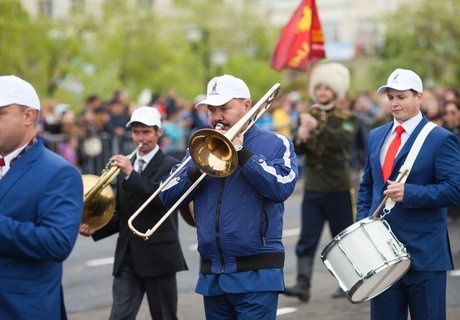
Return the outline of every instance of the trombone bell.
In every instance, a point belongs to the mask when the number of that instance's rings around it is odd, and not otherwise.
[[[233,173],[237,166],[238,162],[238,158],[237,153],[231,141],[224,135],[212,129],[200,129],[191,136],[189,148],[191,157],[199,168],[203,172],[212,177],[226,177]]]

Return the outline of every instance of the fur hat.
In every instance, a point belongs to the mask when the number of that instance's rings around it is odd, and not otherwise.
[[[308,89],[310,97],[314,97],[315,87],[320,84],[323,84],[327,86],[335,92],[337,99],[343,98],[348,90],[350,83],[350,74],[348,69],[343,65],[339,63],[330,62],[326,63],[319,64],[314,68],[311,74],[309,82],[309,89]]]

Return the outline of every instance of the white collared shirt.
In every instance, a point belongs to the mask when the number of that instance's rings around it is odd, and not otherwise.
[[[5,164],[2,169],[2,176],[6,176],[5,175],[10,168],[11,162],[11,161],[17,157],[28,144],[28,143],[15,150],[6,156],[4,158]]]
[[[423,117],[420,111],[417,115],[409,119],[402,124],[394,120],[393,126],[389,135],[385,139],[384,143],[380,152],[380,162],[383,166],[384,159],[390,144],[396,135],[396,128],[400,125],[403,127],[404,131],[401,136],[401,144],[398,150],[398,154],[402,148],[409,137],[423,118]]]
[[[145,161],[144,168],[145,170],[145,166],[148,164],[158,151],[159,150],[159,146],[157,144],[154,149],[148,153],[142,156],[140,155],[138,151],[137,150],[136,157],[136,161],[135,159],[134,167],[137,168],[139,164],[139,160],[142,159]]]
[[[159,147],[157,144],[156,146],[153,150],[146,154],[142,156],[141,157],[138,150],[136,153],[136,159],[133,164],[134,169],[135,168],[138,168],[139,164],[139,160],[141,159],[145,161],[143,168],[144,171],[146,167],[153,157],[155,156],[159,149]],[[127,179],[130,177],[128,176],[125,178]]]

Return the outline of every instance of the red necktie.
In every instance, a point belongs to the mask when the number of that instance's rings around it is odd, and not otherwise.
[[[382,168],[382,173],[384,182],[385,181],[387,181],[390,176],[392,171],[395,158],[401,144],[401,136],[404,131],[404,129],[401,125],[396,128],[396,135],[392,141],[387,151]]]
[[[3,172],[3,166],[5,165],[5,161],[3,157],[0,157],[0,179],[1,179],[3,175],[2,170]]]

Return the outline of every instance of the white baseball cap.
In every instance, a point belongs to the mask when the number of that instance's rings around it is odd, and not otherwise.
[[[134,110],[131,116],[130,120],[126,125],[127,128],[131,127],[132,123],[137,122],[141,123],[147,126],[156,126],[160,128],[161,128],[161,116],[159,112],[155,107],[145,106],[141,106]]]
[[[31,84],[18,77],[13,75],[7,76],[0,76],[0,107],[8,106],[14,104],[20,105],[32,108],[40,111],[40,103],[39,98],[35,90]]]
[[[248,87],[243,80],[230,75],[226,74],[218,77],[215,77],[208,82],[207,89],[207,94],[205,99],[197,103],[195,107],[202,105],[220,106],[225,104],[232,99],[237,98],[241,98],[250,99],[250,92]]]
[[[410,70],[404,69],[400,69],[398,68],[392,72],[388,78],[387,84],[381,87],[377,90],[377,94],[381,94],[385,93],[388,88],[389,88],[401,91],[409,90],[411,89],[417,92],[423,92],[423,86],[421,78],[414,72]]]

